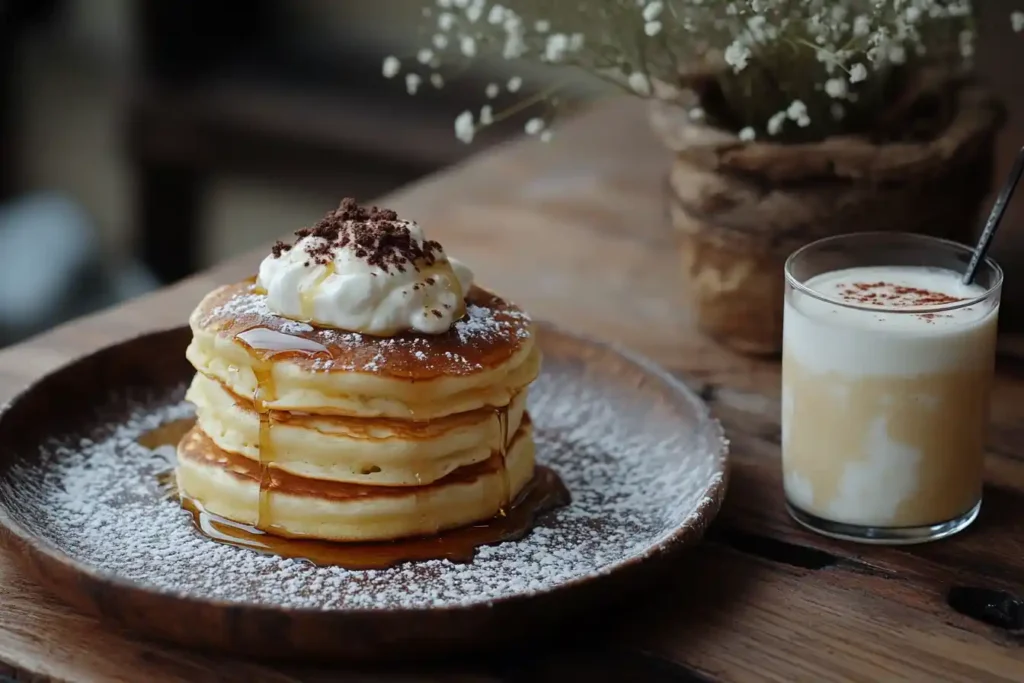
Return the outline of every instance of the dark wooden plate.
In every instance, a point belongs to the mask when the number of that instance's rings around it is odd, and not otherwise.
[[[720,507],[726,488],[726,444],[719,426],[699,399],[677,380],[646,360],[542,325],[540,339],[546,363],[529,399],[541,461],[557,469],[575,498],[570,506],[547,514],[527,539],[482,549],[472,564],[418,563],[375,572],[353,572],[292,561],[213,543],[199,536],[175,501],[162,497],[156,475],[168,465],[161,455],[135,443],[138,434],[189,412],[181,397],[192,370],[182,355],[190,334],[187,327],[152,333],[104,349],[46,376],[21,394],[0,413],[0,535],[33,576],[67,602],[136,633],[194,647],[263,658],[391,659],[485,649],[553,631],[563,619],[630,594],[682,549],[700,538]]]

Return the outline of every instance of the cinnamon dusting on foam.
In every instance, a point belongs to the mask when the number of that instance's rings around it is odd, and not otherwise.
[[[921,288],[904,286],[888,282],[880,281],[878,282],[856,282],[841,290],[840,295],[843,300],[853,303],[883,306],[887,308],[925,307],[946,305],[966,300],[964,297],[956,297],[937,291]]]

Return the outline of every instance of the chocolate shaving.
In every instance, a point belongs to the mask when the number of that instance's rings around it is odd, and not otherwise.
[[[361,207],[353,198],[345,198],[337,210],[330,212],[314,226],[296,231],[296,242],[308,237],[320,238],[312,244],[303,245],[313,264],[326,265],[332,261],[334,250],[351,246],[356,257],[388,273],[392,267],[399,272],[406,272],[406,266],[410,265],[416,270],[433,265],[443,249],[437,241],[424,241],[422,245],[415,240],[410,232],[408,222],[400,220],[395,210]],[[294,246],[279,241],[271,251],[276,258]]]

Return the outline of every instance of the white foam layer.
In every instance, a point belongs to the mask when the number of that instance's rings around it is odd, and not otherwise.
[[[979,369],[993,362],[999,298],[945,311],[934,302],[945,299],[973,299],[985,294],[982,286],[962,284],[959,274],[949,270],[910,266],[875,266],[834,271],[811,278],[804,285],[830,300],[824,301],[793,289],[787,295],[784,314],[784,349],[811,371],[860,375],[909,375]],[[866,307],[870,310],[851,308],[839,302]]]

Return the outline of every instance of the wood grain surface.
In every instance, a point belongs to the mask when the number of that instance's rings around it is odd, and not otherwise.
[[[995,392],[985,505],[976,526],[955,539],[922,547],[876,548],[825,540],[798,529],[784,513],[779,470],[779,367],[774,361],[752,360],[723,351],[695,333],[679,296],[676,252],[667,225],[663,192],[667,155],[652,138],[638,103],[609,104],[568,125],[549,146],[527,141],[503,147],[388,198],[387,205],[418,220],[451,251],[474,266],[483,284],[503,292],[535,314],[572,330],[621,343],[656,359],[700,391],[723,421],[733,443],[733,479],[724,509],[707,542],[682,559],[672,577],[624,613],[609,614],[541,651],[513,651],[499,661],[451,662],[390,671],[281,667],[214,658],[149,644],[80,616],[45,594],[0,553],[0,662],[0,677],[144,681],[437,681],[460,682],[586,680],[591,681],[1024,681],[1024,642],[1013,609],[980,615],[998,626],[960,614],[947,604],[951,587],[986,587],[1024,596],[1024,363],[1013,353],[1002,358]],[[260,250],[149,297],[70,324],[0,354],[0,401],[41,373],[83,353],[140,331],[180,323],[208,288],[252,273],[263,254]],[[1021,342],[1007,338],[1006,348],[1021,348]]]

